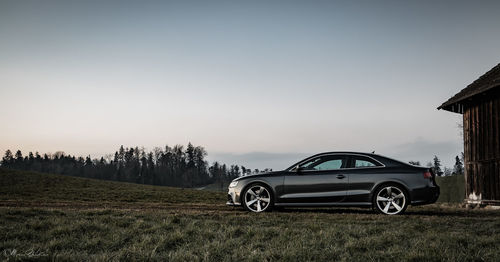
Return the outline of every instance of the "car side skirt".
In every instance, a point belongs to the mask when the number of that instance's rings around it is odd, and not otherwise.
[[[362,207],[368,207],[372,206],[372,203],[368,202],[325,202],[321,203],[276,203],[273,205],[278,206],[308,207],[328,207],[341,206]]]

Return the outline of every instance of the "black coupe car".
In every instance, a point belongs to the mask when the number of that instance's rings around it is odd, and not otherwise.
[[[380,213],[391,215],[403,213],[408,205],[420,205],[434,203],[439,196],[440,190],[435,181],[435,176],[432,169],[412,165],[376,154],[353,152],[330,152],[315,155],[305,159],[282,171],[265,173],[240,177],[233,180],[229,186],[228,199],[227,204],[233,206],[242,206],[253,212],[261,212],[270,210],[274,207],[301,206],[343,206],[372,207]]]

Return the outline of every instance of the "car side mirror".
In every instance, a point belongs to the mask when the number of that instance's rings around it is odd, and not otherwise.
[[[297,173],[301,173],[305,170],[307,169],[303,167],[297,165],[295,168],[295,170]]]

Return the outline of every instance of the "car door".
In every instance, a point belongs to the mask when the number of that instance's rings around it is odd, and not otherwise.
[[[343,155],[324,155],[308,160],[286,174],[284,178],[284,194],[280,197],[280,202],[285,203],[319,203],[317,204],[341,202],[345,197],[347,193],[348,183],[348,178],[343,169],[347,166],[347,158]]]
[[[348,202],[359,202],[371,203],[371,191],[376,183],[382,178],[380,174],[384,172],[384,165],[372,158],[366,156],[356,155],[351,155],[348,167],[345,173],[349,176],[349,180],[348,191],[345,201]]]

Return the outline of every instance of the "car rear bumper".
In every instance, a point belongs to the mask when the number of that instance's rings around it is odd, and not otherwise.
[[[439,197],[440,193],[440,187],[436,185],[436,186],[427,187],[418,189],[414,189],[412,192],[412,199],[411,204],[414,205],[418,205],[431,204],[436,202]]]

